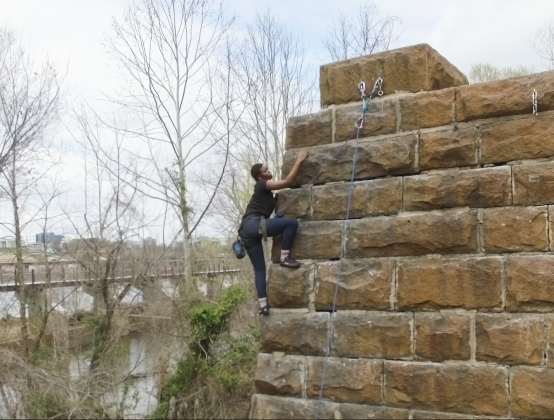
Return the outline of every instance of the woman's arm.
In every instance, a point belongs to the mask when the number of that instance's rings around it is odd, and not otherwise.
[[[309,155],[309,150],[302,150],[297,154],[295,162],[291,170],[285,179],[276,181],[274,180],[268,180],[266,183],[266,188],[269,190],[279,190],[290,187],[295,179],[297,175],[301,165]]]

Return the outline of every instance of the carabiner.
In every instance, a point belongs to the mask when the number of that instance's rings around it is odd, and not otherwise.
[[[361,118],[360,118],[356,121],[355,126],[358,129],[362,129],[364,126],[364,120]]]

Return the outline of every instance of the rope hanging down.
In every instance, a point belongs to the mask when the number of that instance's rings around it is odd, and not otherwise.
[[[319,419],[320,410],[325,382],[328,359],[331,353],[333,334],[334,319],[336,318],[336,306],[341,275],[342,273],[343,261],[346,251],[346,245],[345,241],[347,224],[349,220],[354,186],[357,160],[358,144],[360,132],[364,125],[364,119],[368,102],[365,93],[365,83],[361,82],[358,86],[361,92],[363,103],[362,114],[356,123],[356,140],[353,161],[353,166],[351,176],[346,217],[344,221],[341,250],[334,297],[331,318],[329,340],[327,344],[324,366],[316,416],[316,420]],[[382,86],[383,80],[379,77],[375,83],[374,88],[369,97],[371,100],[377,90],[379,96],[383,96]]]

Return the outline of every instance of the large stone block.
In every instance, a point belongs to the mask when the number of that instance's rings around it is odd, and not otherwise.
[[[408,420],[409,418],[410,411],[406,409],[400,409],[388,407],[371,406],[365,405],[343,403],[341,406],[341,411],[342,419],[369,419],[392,420]]]
[[[420,134],[419,165],[422,170],[453,167],[461,167],[475,165],[477,164],[477,143],[478,131],[476,127],[470,127],[461,129],[424,133]]]
[[[472,414],[508,415],[508,404],[507,375],[504,368],[488,366],[476,367],[461,365],[450,365],[408,362],[385,362],[385,398],[389,405],[408,408]]]
[[[554,162],[546,162],[544,163],[537,163],[526,165],[517,165],[513,167],[514,185],[514,205],[526,205],[549,204],[554,203]]]
[[[384,81],[383,90],[387,95],[396,91],[413,92],[437,90],[468,84],[467,78],[454,66],[427,44],[421,44],[408,47],[342,61],[321,66],[320,77],[321,105],[326,105],[346,103],[359,100],[360,93],[357,87],[360,80],[364,80],[367,86],[366,93],[369,94],[377,77],[382,77]]]
[[[375,136],[395,133],[397,131],[396,98],[376,98],[369,102],[364,118],[364,126],[359,135],[362,138]],[[335,110],[335,123],[334,142],[340,142],[356,138],[357,134],[356,121],[361,117],[362,105],[362,101],[354,104],[340,107]]]
[[[377,261],[358,259],[353,260],[343,259],[342,268],[336,305],[337,309],[382,310],[391,309],[390,296],[394,273],[395,261]],[[316,263],[315,282],[316,286],[315,301],[316,310],[332,310],[336,290],[339,262]]]
[[[470,327],[469,318],[463,315],[432,313],[416,313],[415,318],[415,356],[419,358],[433,361],[454,360],[469,360],[471,356],[471,350],[469,341],[470,337]]]
[[[545,419],[554,417],[554,370],[550,369],[542,369],[522,368],[514,371],[512,375],[511,390],[511,406],[513,414],[519,418],[534,419]]]
[[[411,419],[414,420],[468,420],[468,415],[452,413],[421,411],[417,410],[413,410]]]
[[[416,309],[433,310],[447,308],[480,309],[488,310],[502,307],[502,260],[497,257],[470,257],[455,259],[424,259],[398,262],[398,309],[403,310],[412,310]]]
[[[349,222],[349,226],[347,246],[347,256],[352,257],[413,256],[431,254],[450,254],[474,252],[477,250],[477,213],[473,210],[460,210],[421,214],[415,214],[405,213],[398,216],[381,217],[353,220]]]
[[[350,218],[358,218],[370,216],[395,214],[399,212],[401,208],[402,194],[402,180],[399,178],[384,178],[370,181],[361,181],[355,183],[351,201]],[[336,184],[314,187],[312,207],[313,209],[312,220],[345,219],[348,205],[348,201],[350,190],[350,183]]]
[[[393,314],[369,312],[365,313],[343,313],[339,312],[333,328],[334,340],[332,355],[339,357],[354,357],[395,359],[406,358],[412,356],[411,345],[411,314],[397,313]]]
[[[399,98],[400,110],[400,131],[408,131],[441,126],[451,124],[454,120],[454,109],[455,89],[444,89],[444,90],[429,92],[423,92],[412,95],[403,96]]]
[[[377,141],[359,141],[358,146],[358,151],[355,176],[355,180],[369,179],[393,175],[417,173],[416,159],[417,135],[405,135],[399,137],[389,138]],[[312,182],[316,184],[351,180],[355,142],[351,141],[345,144],[336,144],[312,148],[309,157],[303,163],[293,184],[295,187]],[[284,154],[283,169],[284,176],[288,174],[293,165],[297,150],[289,150]]]
[[[276,357],[270,354],[258,354],[257,368],[255,376],[255,385],[258,392],[275,395],[279,395],[302,396],[303,387],[302,384],[304,376],[306,361],[303,356],[294,356]]]
[[[506,252],[529,251],[546,251],[548,248],[547,209],[545,205],[538,207],[510,207],[487,209],[483,210],[484,242],[484,247],[487,252]]]
[[[470,85],[457,88],[456,101],[456,121],[460,122],[481,119],[522,114],[531,114],[532,110],[531,96],[533,89],[537,89],[538,96],[539,112],[543,112],[554,109],[554,72],[545,72],[537,74],[504,80]]]
[[[464,207],[480,208],[511,205],[512,201],[511,184],[511,167],[503,167],[480,169],[474,169],[449,173],[405,177],[404,182],[403,206],[405,211],[431,210],[443,208]]]
[[[554,122],[554,115],[539,115],[511,121],[505,121],[494,123],[484,124],[480,127],[481,137],[481,163],[499,163],[525,159],[530,159],[545,158],[554,156],[554,136],[550,135]],[[525,97],[530,106],[531,101]]]
[[[547,362],[547,366],[550,368],[554,368],[554,315],[551,314],[546,316],[547,328],[547,350],[546,354]]]
[[[325,362],[327,362],[323,392],[323,397],[339,402],[382,404],[381,384],[382,368],[382,361],[378,360],[337,358],[332,357],[327,359],[319,357],[309,357],[306,384],[306,392],[308,397],[317,398],[320,394]]]
[[[506,301],[507,309],[511,311],[517,311],[550,312],[554,310],[554,256],[550,255],[543,256],[511,256],[507,258],[506,268],[507,290]]]
[[[282,267],[277,264],[272,264],[269,271],[267,289],[269,303],[271,307],[284,308],[300,308],[308,306],[310,289],[309,278],[311,266],[307,265],[303,265],[297,269],[293,270]]]
[[[302,147],[309,147],[324,144],[332,143],[332,110],[321,110],[315,113],[307,115],[289,118],[286,130],[286,142],[285,147],[286,149]]]
[[[312,187],[305,187],[307,188],[302,188],[283,190],[277,194],[277,200],[276,211],[282,211],[285,217],[306,219],[310,217],[310,207],[312,191]]]
[[[543,359],[543,320],[541,315],[521,314],[478,314],[476,320],[476,359],[480,361],[493,362],[505,365],[516,365],[520,364],[537,365],[541,364]]]
[[[320,419],[340,419],[340,404],[326,401],[309,400],[296,398],[272,396],[255,394],[252,401],[252,409],[250,418],[263,420],[270,419],[315,419],[318,413]]]
[[[265,317],[262,322],[261,331],[261,346],[262,350],[267,352],[280,351],[293,354],[316,355],[324,355],[326,351],[328,339],[329,313],[273,313],[270,317]]]

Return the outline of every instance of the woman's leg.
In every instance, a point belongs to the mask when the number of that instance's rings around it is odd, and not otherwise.
[[[245,248],[254,268],[255,276],[255,283],[258,296],[259,299],[267,299],[266,282],[266,271],[264,255],[263,248],[261,241],[258,241],[257,244]]]
[[[274,218],[266,220],[266,229],[268,236],[275,236],[281,234],[283,235],[281,252],[280,265],[296,269],[301,264],[289,257],[289,254],[295,239],[296,234],[298,227],[298,221],[293,218]]]

